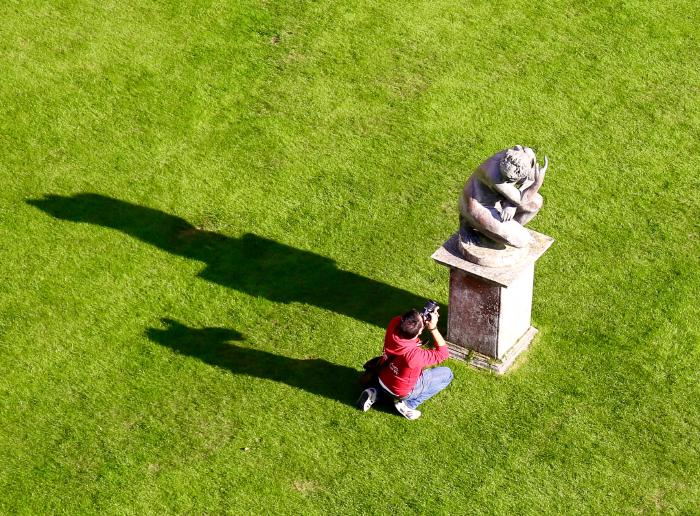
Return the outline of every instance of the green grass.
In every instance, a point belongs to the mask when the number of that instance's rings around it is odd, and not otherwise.
[[[482,2],[72,1],[4,1],[0,6],[0,400],[0,513],[278,513],[287,514],[526,513],[700,513],[700,334],[697,151],[700,135],[699,12],[692,1]],[[543,209],[531,226],[557,239],[536,269],[533,323],[542,331],[514,371],[500,378],[451,361],[456,378],[448,390],[426,404],[423,418],[411,423],[382,410],[361,414],[351,407],[358,393],[354,375],[364,360],[378,353],[388,318],[431,297],[447,304],[447,271],[430,260],[431,253],[457,228],[456,199],[470,170],[493,152],[516,143],[528,144],[551,159]]]

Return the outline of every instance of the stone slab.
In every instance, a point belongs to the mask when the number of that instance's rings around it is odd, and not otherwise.
[[[554,242],[553,238],[526,228],[534,239],[534,243],[528,248],[528,252],[518,261],[508,266],[496,267],[486,267],[469,262],[462,257],[459,250],[459,235],[457,232],[437,250],[431,257],[439,264],[464,271],[465,273],[482,279],[492,284],[507,287],[519,277],[522,271],[535,262]]]
[[[493,371],[498,374],[504,374],[514,363],[518,357],[528,348],[538,331],[537,329],[531,326],[509,350],[503,358],[499,360],[487,356],[477,352],[452,343],[448,341],[447,344],[450,351],[451,358],[463,361],[476,368]]]

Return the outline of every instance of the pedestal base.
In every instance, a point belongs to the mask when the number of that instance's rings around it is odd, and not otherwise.
[[[468,361],[472,365],[502,373],[511,366],[517,356],[527,348],[537,331],[531,324],[531,312],[535,261],[549,248],[553,241],[551,237],[529,230],[532,240],[532,244],[520,258],[509,264],[497,267],[487,267],[467,261],[461,255],[459,237],[457,233],[432,255],[437,262],[450,268],[450,293],[446,340],[449,344],[452,356]]]
[[[538,330],[531,326],[527,331],[509,350],[501,359],[496,359],[453,343],[447,342],[451,358],[463,361],[476,368],[494,371],[496,374],[504,374],[514,363],[520,354],[527,350]]]

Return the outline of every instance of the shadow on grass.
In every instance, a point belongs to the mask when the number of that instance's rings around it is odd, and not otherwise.
[[[360,391],[358,380],[360,372],[349,367],[337,365],[321,359],[294,359],[259,350],[238,346],[230,342],[243,340],[243,335],[234,330],[214,327],[197,329],[189,327],[172,319],[164,318],[165,329],[148,328],[145,333],[152,341],[172,349],[180,354],[195,357],[206,363],[228,370],[235,374],[277,381],[319,395],[348,404],[353,404]]]
[[[101,195],[88,193],[70,196],[48,195],[41,199],[28,199],[27,203],[59,219],[94,224],[117,230],[171,253],[204,262],[207,266],[199,275],[208,281],[280,303],[298,302],[316,306],[378,326],[384,327],[393,316],[413,307],[420,308],[425,300],[407,291],[338,268],[333,260],[311,252],[297,249],[253,234],[246,234],[238,239],[197,228],[182,218],[154,209],[141,206]]]

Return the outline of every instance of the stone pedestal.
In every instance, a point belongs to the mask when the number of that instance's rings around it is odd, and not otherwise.
[[[447,340],[452,357],[464,360],[477,367],[490,369],[502,374],[513,363],[516,357],[528,347],[537,330],[531,326],[531,311],[535,261],[553,244],[553,238],[528,229],[535,242],[516,262],[500,267],[486,267],[464,260],[459,251],[458,233],[454,235],[431,256],[437,262],[450,268],[450,290],[447,332]]]

